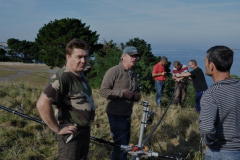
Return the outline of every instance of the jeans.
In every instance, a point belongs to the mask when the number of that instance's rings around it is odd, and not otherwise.
[[[157,95],[156,93],[156,103],[158,107],[161,102],[161,99],[164,87],[165,82],[163,81],[155,81],[156,91]]]
[[[200,112],[201,108],[200,105],[200,101],[202,96],[204,92],[205,91],[198,91],[200,92],[196,92],[196,101],[195,110],[198,112]]]
[[[205,156],[205,160],[240,160],[240,151],[235,151],[223,150],[219,150],[208,148],[207,150],[206,148]]]
[[[108,114],[108,118],[109,120],[111,133],[114,143],[118,144],[119,145],[128,145],[130,140],[130,134],[131,120],[131,116],[126,116],[114,115]],[[119,147],[114,147],[114,148],[111,155],[111,160],[127,160],[127,152],[122,151]]]

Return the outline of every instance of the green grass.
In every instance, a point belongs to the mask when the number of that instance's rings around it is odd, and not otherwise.
[[[37,85],[46,85],[48,81],[49,73],[47,72],[32,72],[32,73],[16,78],[12,81],[17,82],[25,82]]]
[[[0,70],[0,78],[5,77],[16,74],[19,72],[17,71],[12,71]]]

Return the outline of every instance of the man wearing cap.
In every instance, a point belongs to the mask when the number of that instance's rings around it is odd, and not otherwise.
[[[165,66],[167,62],[167,58],[164,56],[162,56],[161,59],[161,61],[156,64],[153,68],[152,75],[153,76],[155,80],[156,92],[157,92],[156,97],[156,101],[157,107],[162,107],[160,106],[161,102],[161,99],[163,91],[166,78],[165,74],[166,76]]]
[[[100,95],[107,98],[107,106],[106,111],[109,120],[111,133],[114,143],[121,145],[128,145],[130,140],[131,117],[133,105],[133,103],[139,100],[141,96],[138,85],[137,78],[136,74],[131,69],[135,64],[139,58],[139,54],[136,48],[132,46],[126,46],[121,57],[122,61],[117,65],[111,68],[106,72],[101,85],[100,91]],[[114,147],[111,159],[114,160],[127,160],[127,153],[123,151],[118,147]]]

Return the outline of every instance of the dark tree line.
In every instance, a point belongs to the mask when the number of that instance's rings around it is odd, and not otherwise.
[[[52,21],[40,28],[34,43],[25,40],[21,41],[17,39],[12,38],[8,39],[7,44],[10,49],[7,53],[9,60],[14,61],[29,62],[34,59],[39,60],[47,65],[51,67],[62,67],[65,63],[65,49],[66,45],[70,40],[74,38],[78,38],[82,39],[86,41],[90,44],[91,48],[89,54],[90,57],[92,57],[89,62],[90,68],[85,73],[90,83],[93,88],[99,88],[101,84],[104,75],[107,70],[121,61],[120,57],[125,46],[135,46],[137,49],[141,56],[140,58],[134,67],[134,71],[138,74],[138,80],[143,92],[149,93],[155,90],[154,80],[152,76],[152,69],[155,64],[160,61],[161,57],[157,57],[153,55],[151,49],[151,45],[142,39],[138,38],[134,38],[125,43],[117,44],[112,40],[108,42],[106,41],[102,44],[98,44],[99,34],[95,31],[91,31],[89,26],[77,19],[64,18],[66,19],[63,19]],[[0,61],[4,60],[3,56],[7,54],[0,50]],[[170,65],[170,61],[166,67],[168,73],[170,71],[169,67]]]

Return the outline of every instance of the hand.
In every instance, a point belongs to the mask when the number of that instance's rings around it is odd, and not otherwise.
[[[204,147],[207,149],[209,149],[209,147],[207,146]]]
[[[176,78],[175,81],[177,82],[181,81],[181,78]]]
[[[163,75],[166,75],[167,73],[168,72],[163,72]]]
[[[176,77],[179,78],[180,76],[180,74],[177,74]]]
[[[73,134],[77,132],[77,127],[72,124],[62,124],[64,125],[60,125],[59,128],[58,132],[57,133],[58,135],[69,134]]]
[[[141,97],[141,93],[140,93],[136,91],[134,94],[134,100],[139,100]]]
[[[130,99],[131,99],[134,94],[135,93],[129,90],[124,90],[124,97]]]

